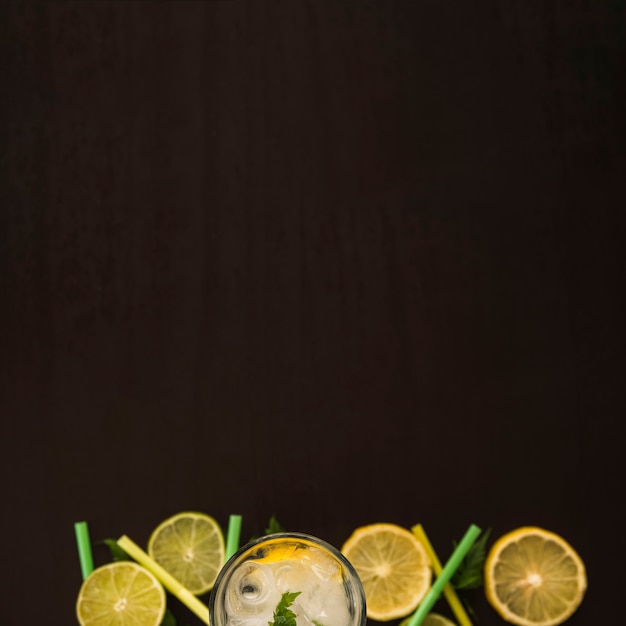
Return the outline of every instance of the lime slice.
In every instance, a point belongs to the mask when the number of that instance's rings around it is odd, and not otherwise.
[[[380,523],[357,528],[342,547],[341,551],[357,571],[362,583],[366,597],[367,615],[370,619],[378,621],[387,621],[407,616],[414,611],[429,589],[431,581],[430,561],[423,546],[409,530],[394,524]]]
[[[139,623],[143,626],[159,626],[164,617],[166,605],[166,597],[164,589],[154,576],[138,564],[128,561],[119,561],[102,566],[96,569],[84,580],[79,592],[76,607],[77,618],[81,626],[135,626]]]
[[[195,595],[201,595],[212,589],[220,569],[224,565],[225,553],[224,538],[220,527],[214,518],[203,513],[193,512],[182,512],[163,521],[153,532],[148,543],[148,554],[187,589]]]
[[[563,538],[552,532],[536,527],[521,527],[504,535],[492,546],[485,563],[485,591],[487,599],[505,621],[521,626],[557,626],[570,617],[582,601],[587,585],[585,567],[579,555]]]

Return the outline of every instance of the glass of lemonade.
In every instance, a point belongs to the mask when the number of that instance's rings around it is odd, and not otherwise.
[[[209,600],[211,626],[267,626],[276,622],[276,626],[285,623],[300,626],[366,626],[366,607],[364,591],[355,569],[335,547],[318,538],[303,533],[278,533],[259,538],[244,546],[225,563],[218,576]],[[279,617],[286,615],[289,621],[285,622]]]

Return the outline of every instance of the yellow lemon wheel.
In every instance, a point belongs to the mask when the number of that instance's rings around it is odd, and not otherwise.
[[[368,618],[378,621],[387,621],[407,616],[414,611],[430,587],[432,575],[428,556],[422,545],[409,530],[395,524],[379,523],[357,528],[343,545],[341,551],[357,571],[365,592]]]
[[[489,602],[505,621],[520,626],[557,626],[570,617],[581,603],[587,586],[586,571],[582,560],[573,548],[558,534],[536,527],[522,527],[508,533],[497,540],[490,550],[485,563],[485,593]]]

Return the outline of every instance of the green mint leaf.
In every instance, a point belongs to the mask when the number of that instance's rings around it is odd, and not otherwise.
[[[284,528],[278,521],[275,515],[272,515],[270,519],[267,527],[265,530],[265,534],[271,534],[275,533],[284,532]]]
[[[166,613],[165,611],[164,617],[160,625],[161,626],[177,626],[176,618],[174,616],[169,609],[166,609]]]
[[[458,596],[467,613],[469,617],[475,621],[479,621],[475,611],[471,605],[469,598],[465,595],[468,593],[468,590],[458,590]]]
[[[111,539],[105,539],[100,541],[95,545],[106,545],[109,549],[113,561],[127,561],[132,559],[122,548],[121,549],[115,540]]]
[[[486,558],[486,543],[492,528],[488,528],[482,535],[472,546],[453,576],[451,580],[452,586],[458,590],[480,588],[483,584],[483,575],[484,565]]]
[[[284,527],[280,524],[273,514],[269,520],[268,525],[264,530],[263,535],[266,535],[283,532],[285,531]],[[259,538],[258,536],[252,536],[248,541],[253,541]]]
[[[284,592],[273,614],[273,621],[267,623],[270,626],[296,626],[296,614],[289,608],[300,594],[302,592]]]

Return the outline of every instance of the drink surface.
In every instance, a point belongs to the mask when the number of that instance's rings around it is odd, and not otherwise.
[[[265,545],[235,567],[226,585],[223,598],[224,626],[267,626],[275,621],[274,613],[285,593],[298,594],[288,608],[294,613],[296,626],[351,626],[359,623],[354,614],[354,600],[350,590],[350,584],[346,584],[344,568],[341,562],[326,550],[308,542],[276,540]]]

